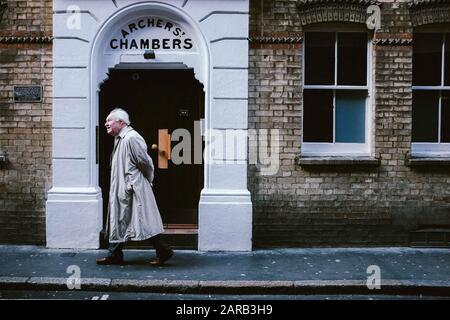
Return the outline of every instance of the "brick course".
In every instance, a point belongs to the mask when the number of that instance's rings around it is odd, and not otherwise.
[[[303,167],[296,164],[295,158],[301,154],[301,126],[302,104],[301,75],[302,43],[292,45],[268,43],[252,43],[250,48],[249,93],[249,129],[280,129],[280,171],[274,176],[263,176],[256,166],[249,166],[248,183],[252,196],[254,211],[254,247],[296,246],[385,246],[408,245],[408,232],[424,224],[441,224],[450,220],[450,173],[448,168],[430,167],[419,169],[406,166],[406,160],[410,157],[412,117],[412,44],[412,27],[407,4],[401,1],[396,9],[391,1],[382,4],[382,28],[374,35],[374,39],[402,39],[393,45],[378,44],[373,46],[372,56],[373,66],[373,87],[374,103],[371,120],[373,127],[371,137],[373,155],[381,160],[378,167],[325,166]],[[251,1],[251,11],[250,34],[256,36],[277,37],[280,33],[302,35],[294,0],[276,1],[264,0],[263,5],[258,1]],[[284,7],[283,14],[278,10]]]

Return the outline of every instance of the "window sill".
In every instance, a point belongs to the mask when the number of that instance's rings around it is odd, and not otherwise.
[[[362,166],[379,166],[380,160],[375,158],[366,156],[367,157],[355,156],[305,156],[303,157],[298,157],[297,164],[301,166]]]
[[[450,157],[412,157],[407,160],[407,165],[410,166],[450,166]]]

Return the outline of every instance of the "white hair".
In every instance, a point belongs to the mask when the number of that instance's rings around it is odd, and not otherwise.
[[[114,108],[116,109],[112,110],[108,116],[108,118],[112,117],[115,120],[121,120],[128,125],[130,125],[131,122],[130,122],[128,113],[124,110],[120,108]]]

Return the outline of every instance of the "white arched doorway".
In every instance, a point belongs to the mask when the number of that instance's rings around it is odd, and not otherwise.
[[[140,65],[149,68],[159,65],[186,66],[194,71],[196,79],[203,84],[205,99],[204,121],[207,144],[210,140],[209,129],[224,131],[230,129],[245,132],[247,128],[247,85],[248,49],[246,39],[248,35],[248,1],[201,1],[176,1],[154,2],[126,1],[122,7],[108,5],[101,1],[70,1],[71,4],[79,2],[80,13],[85,29],[74,30],[68,27],[67,21],[73,12],[55,9],[54,77],[53,186],[49,192],[47,204],[47,246],[65,248],[99,248],[99,233],[102,227],[102,200],[98,172],[98,143],[99,105],[98,94],[101,83],[107,78],[109,70],[118,65]],[[246,186],[247,174],[246,156],[233,152],[231,156],[221,155],[222,159],[216,159],[213,152],[205,152],[204,184],[199,203],[199,250],[251,250],[252,215],[250,196]],[[220,22],[236,19],[234,28]],[[148,60],[144,53],[152,50],[156,57]],[[234,50],[241,58],[231,57],[226,50]],[[220,10],[232,7],[232,3],[245,10]],[[58,0],[58,6],[64,6]]]

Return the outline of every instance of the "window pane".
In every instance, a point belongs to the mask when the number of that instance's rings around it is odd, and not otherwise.
[[[450,34],[446,34],[445,44],[446,42],[445,49],[445,61],[444,78],[445,76],[444,82],[446,86],[450,86]]]
[[[450,91],[445,91],[442,93],[441,104],[441,142],[445,143],[449,143],[450,141]]]
[[[362,91],[337,91],[336,96],[336,142],[340,142],[365,143],[365,106],[366,92]]]
[[[413,55],[413,85],[441,85],[441,76],[442,44],[442,34],[422,33],[414,34]]]
[[[317,85],[322,84],[334,84],[335,39],[335,33],[312,32],[314,33],[306,33],[305,38],[305,84],[313,84]]]
[[[412,142],[438,142],[438,114],[439,92],[435,91],[413,91],[412,129]]]
[[[338,76],[338,85],[366,85],[367,79],[367,33],[338,33],[338,64],[337,68]]]
[[[304,136],[303,139],[304,142],[333,142],[333,90],[304,90],[303,98],[304,106],[303,131]]]

